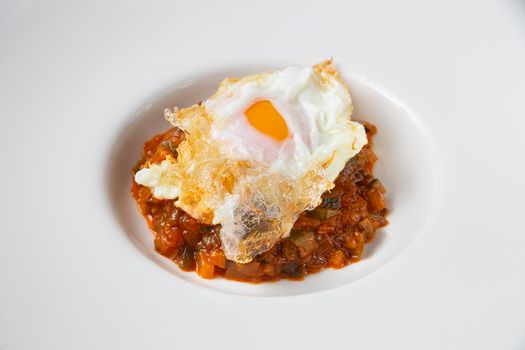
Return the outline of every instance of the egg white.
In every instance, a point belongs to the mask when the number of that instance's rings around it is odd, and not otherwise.
[[[208,113],[213,116],[212,135],[215,139],[223,140],[223,153],[231,159],[255,160],[269,166],[268,171],[283,174],[295,179],[306,173],[313,163],[334,158],[325,170],[328,178],[333,181],[342,169],[347,159],[356,154],[367,141],[363,127],[359,124],[350,121],[352,106],[350,94],[344,85],[336,78],[329,75],[323,79],[310,67],[304,68],[291,67],[271,74],[264,74],[256,78],[252,77],[243,78],[232,83],[223,83],[219,92],[205,102],[205,107]],[[243,112],[257,100],[269,100],[279,112],[287,124],[291,136],[282,142],[278,142],[260,132],[250,125]]]
[[[313,208],[319,204],[323,193],[334,186],[333,182],[349,159],[358,153],[367,142],[364,126],[351,121],[352,105],[350,94],[329,61],[312,68],[289,68],[279,71],[223,81],[215,94],[201,104],[167,113],[167,119],[186,133],[186,139],[179,145],[177,160],[169,157],[159,164],[148,164],[135,174],[135,182],[150,187],[154,196],[161,199],[176,199],[176,205],[204,223],[221,225],[221,241],[227,258],[239,262],[248,262],[256,255],[268,249],[280,239],[287,236],[300,212]],[[243,112],[259,100],[269,100],[285,120],[290,136],[280,143],[260,132],[249,123]]]

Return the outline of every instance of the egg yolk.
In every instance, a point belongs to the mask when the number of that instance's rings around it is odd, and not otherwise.
[[[288,128],[284,119],[269,100],[262,100],[256,102],[249,107],[244,113],[251,125],[260,132],[269,136],[279,142],[285,140],[288,136]]]

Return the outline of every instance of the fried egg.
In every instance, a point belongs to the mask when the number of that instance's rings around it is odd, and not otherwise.
[[[334,181],[348,160],[359,152],[367,142],[365,130],[361,124],[351,121],[352,101],[347,88],[330,61],[325,61],[315,66],[303,68],[290,67],[280,71],[224,80],[214,95],[200,104],[182,109],[166,110],[166,119],[185,132],[185,140],[179,145],[177,158],[168,157],[159,164],[146,164],[135,176],[135,181],[150,188],[156,198],[176,200],[175,204],[201,222],[221,226],[220,234],[224,252],[228,259],[243,263],[249,262],[257,255],[269,249],[278,241],[287,236],[300,212],[314,208],[320,203],[322,194],[334,187]]]

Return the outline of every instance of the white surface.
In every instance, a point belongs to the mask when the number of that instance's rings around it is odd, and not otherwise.
[[[423,2],[404,0],[372,2],[243,1],[197,2],[106,2],[94,3],[10,1],[0,3],[0,148],[2,193],[0,244],[0,349],[90,349],[197,348],[234,349],[244,347],[259,349],[299,346],[303,348],[416,349],[523,349],[525,345],[525,229],[522,221],[525,167],[524,108],[525,74],[525,5],[520,1],[447,1]],[[263,63],[273,66],[311,63],[327,56],[335,57],[344,73],[384,92],[408,110],[436,146],[434,215],[416,239],[399,256],[373,274],[336,289],[291,297],[257,298],[226,294],[189,284],[151,262],[126,235],[106,197],[107,160],[113,145],[141,105],[187,77]]]

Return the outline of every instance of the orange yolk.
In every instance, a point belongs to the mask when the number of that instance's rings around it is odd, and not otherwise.
[[[256,102],[249,107],[244,113],[251,125],[260,132],[269,136],[279,142],[285,140],[288,136],[288,128],[286,122],[269,100],[262,100]]]

